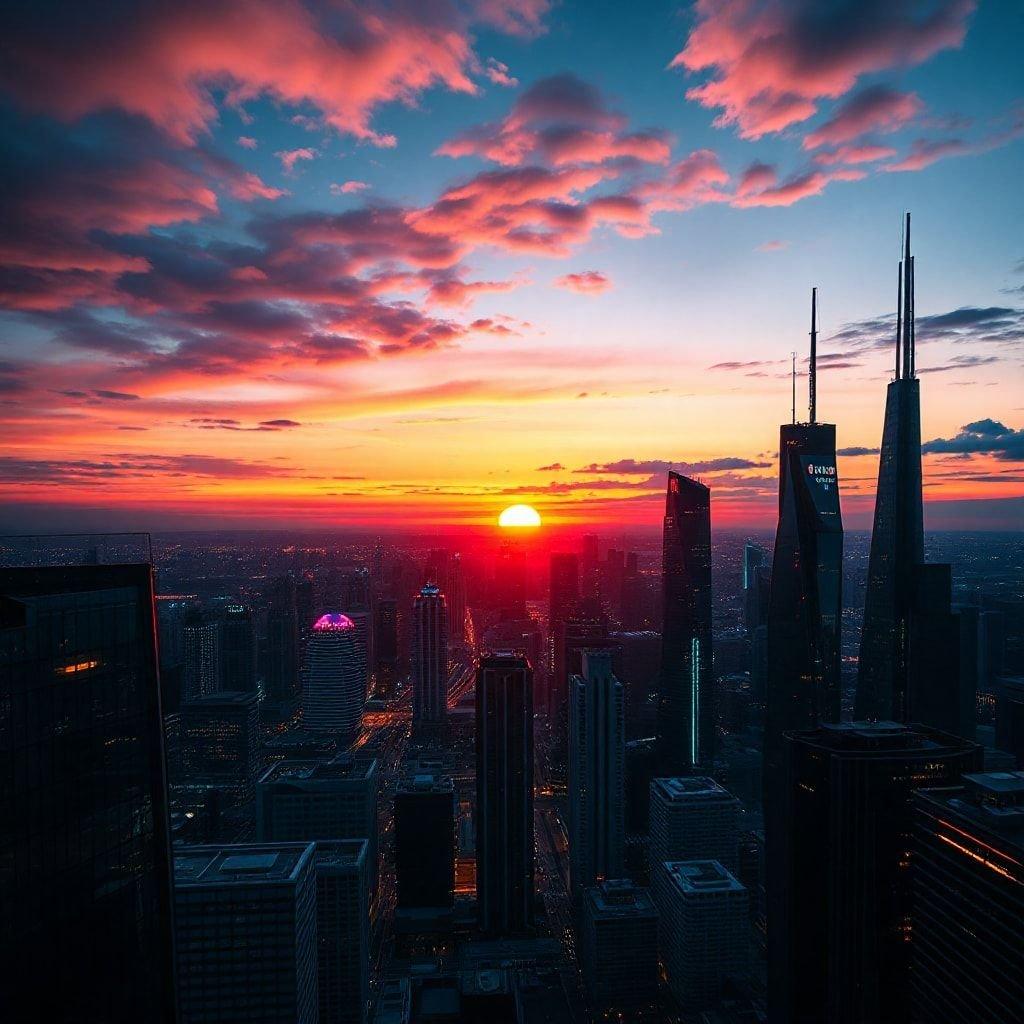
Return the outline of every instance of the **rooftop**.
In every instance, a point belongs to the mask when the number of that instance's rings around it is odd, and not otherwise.
[[[449,777],[438,776],[434,774],[421,773],[400,781],[397,787],[396,794],[430,793],[444,793],[451,794],[454,790],[453,780]]]
[[[795,739],[836,752],[848,751],[861,755],[879,754],[883,755],[895,752],[913,752],[932,753],[940,751],[967,750],[976,745],[958,737],[921,724],[913,723],[907,725],[887,720],[841,723],[823,723],[816,728],[787,734]]]
[[[317,866],[354,866],[366,861],[368,844],[367,839],[348,839],[344,840],[318,840],[315,844],[316,848],[314,856]]]
[[[645,916],[652,916],[657,913],[648,890],[638,886],[628,879],[610,879],[586,890],[586,898],[587,908],[594,917],[600,919]]]
[[[278,843],[220,846],[184,846],[177,849],[174,858],[175,886],[218,885],[294,882],[314,852],[314,843]]]
[[[355,629],[355,624],[351,618],[341,613],[326,613],[319,618],[313,625],[313,630],[320,633],[329,632],[340,632]]]
[[[717,860],[699,860],[695,861],[665,861],[665,867],[675,887],[687,894],[700,894],[729,891],[738,892],[745,891],[745,887]]]
[[[348,781],[362,781],[375,774],[377,763],[375,759],[365,758],[355,758],[345,755],[340,755],[332,759],[304,759],[284,760],[270,767],[259,780],[260,784],[283,783],[326,783]]]
[[[677,776],[652,779],[652,791],[656,791],[661,798],[670,802],[686,802],[694,800],[712,798],[734,800],[735,798],[712,778],[704,776]]]
[[[1020,848],[1024,849],[1024,771],[998,771],[994,772],[964,774],[962,786],[920,791],[924,798],[939,803]]]

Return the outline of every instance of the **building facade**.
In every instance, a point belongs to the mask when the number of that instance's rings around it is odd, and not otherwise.
[[[455,867],[455,793],[452,779],[428,774],[418,774],[398,785],[394,799],[395,839],[395,864],[397,879],[397,908],[402,909],[452,908],[454,901]]]
[[[436,584],[426,583],[414,601],[413,614],[412,661],[413,677],[413,718],[414,728],[439,730],[443,729],[447,714],[448,664],[448,642],[449,636],[445,596]]]
[[[325,613],[315,622],[307,648],[307,661],[303,703],[303,724],[310,732],[335,734],[343,736],[351,735],[359,725],[366,695],[364,673],[357,646],[357,626],[349,616],[336,613]]]

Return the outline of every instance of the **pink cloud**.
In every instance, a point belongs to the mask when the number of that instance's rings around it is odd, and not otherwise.
[[[769,240],[760,244],[756,247],[756,251],[765,253],[783,251],[789,247],[789,242],[785,240]]]
[[[294,172],[296,164],[300,161],[306,161],[313,160],[317,155],[317,150],[307,147],[297,148],[297,149],[281,151],[276,152],[275,155],[280,159],[283,169],[286,174],[290,174]]]
[[[336,195],[344,195],[355,194],[369,189],[370,185],[366,182],[355,180],[350,180],[342,183],[332,183],[330,186],[330,193]]]
[[[843,103],[832,117],[804,138],[803,145],[806,150],[826,145],[836,145],[853,141],[870,132],[892,132],[898,130],[917,117],[923,109],[923,103],[915,94],[897,92],[884,86],[875,86],[862,91]]]
[[[286,191],[266,185],[256,174],[249,172],[243,172],[233,180],[229,187],[232,195],[244,201],[259,199],[276,199],[286,195]]]
[[[710,80],[687,90],[687,97],[711,108],[720,108],[717,126],[735,125],[743,138],[756,138],[811,118],[822,98],[838,98],[853,88],[860,76],[889,68],[914,66],[943,50],[962,45],[968,20],[976,5],[975,0],[939,0],[925,7],[913,0],[893,0],[858,10],[856,19],[844,7],[824,8],[814,4],[788,4],[780,0],[697,0],[697,21],[683,49],[670,63],[691,73],[710,72]]]
[[[520,81],[511,74],[508,65],[494,58],[488,58],[483,68],[484,74],[491,83],[504,87],[516,87]]]
[[[523,285],[525,280],[489,281],[464,281],[456,277],[446,275],[434,280],[427,292],[426,299],[428,305],[440,305],[454,307],[463,307],[469,305],[478,295],[486,293],[503,293],[511,291]]]
[[[759,162],[754,162],[744,171],[737,187],[737,195],[743,196],[762,191],[774,185],[777,180],[777,173],[775,167]]]
[[[553,283],[558,287],[583,294],[594,295],[603,293],[612,287],[612,282],[606,275],[598,271],[589,270],[580,272],[567,274],[556,279]]]
[[[822,151],[816,154],[813,159],[816,164],[823,166],[831,166],[837,164],[855,164],[870,163],[890,158],[896,154],[896,150],[891,147],[867,143],[862,144],[842,146],[830,151]]]
[[[739,208],[789,206],[803,199],[821,194],[830,182],[835,180],[852,181],[866,177],[865,172],[852,169],[842,169],[830,172],[818,171],[809,171],[792,176],[780,183],[771,185],[760,190],[736,195],[731,204]]]
[[[255,138],[247,136],[240,136],[237,141],[240,146],[246,149],[253,150],[257,149],[257,141]]]

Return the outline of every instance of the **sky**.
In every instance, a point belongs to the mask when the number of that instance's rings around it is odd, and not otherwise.
[[[551,524],[658,525],[669,466],[709,483],[716,526],[770,527],[775,513],[778,424],[790,419],[791,353],[797,352],[799,418],[805,416],[810,289],[819,288],[819,419],[837,423],[843,519],[853,529],[870,525],[886,385],[890,377],[903,212],[913,211],[927,526],[934,529],[1020,529],[1024,524],[1024,190],[1020,187],[1024,146],[1024,6],[971,0],[698,0],[697,4],[472,0],[305,3],[294,0],[177,0],[173,2],[10,5],[0,17],[0,189],[6,211],[0,231],[0,523],[6,530],[455,526],[493,522],[506,505],[528,502]]]

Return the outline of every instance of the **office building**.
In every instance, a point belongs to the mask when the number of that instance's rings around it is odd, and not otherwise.
[[[292,576],[286,575],[275,580],[268,595],[267,632],[263,670],[265,706],[281,717],[288,717],[301,701],[301,681],[299,671],[299,625],[296,582]]]
[[[714,753],[715,713],[712,686],[713,672],[711,606],[711,529],[710,490],[703,483],[671,471],[668,476],[663,542],[663,609],[662,652],[658,709],[659,770],[670,776],[712,764]]]
[[[303,702],[303,725],[309,732],[348,736],[359,726],[366,695],[364,673],[357,648],[357,626],[349,616],[337,613],[325,613],[315,622],[307,649],[307,666]]]
[[[198,787],[217,791],[224,799],[224,806],[243,806],[252,802],[258,767],[259,749],[259,705],[255,692],[230,692],[224,691],[186,702],[179,713],[179,735],[181,778],[174,781],[194,790]]]
[[[318,1024],[317,945],[317,891],[313,843],[219,846],[184,846],[175,851],[175,925],[181,1024],[284,1024]]]
[[[437,584],[427,583],[414,601],[412,646],[413,724],[418,730],[439,732],[443,729],[447,714],[448,666],[448,624],[445,598]]]
[[[551,668],[547,698],[547,713],[551,719],[556,719],[566,700],[569,676],[565,663],[565,648],[564,643],[565,625],[579,599],[579,558],[573,553],[554,553],[550,555],[549,572],[548,632],[550,647],[549,659]]]
[[[428,774],[418,774],[399,784],[394,797],[395,844],[394,851],[398,893],[397,906],[398,910],[452,908],[454,900],[455,868],[455,795],[452,779]]]
[[[767,564],[767,552],[760,545],[748,540],[744,546],[742,578],[742,594],[744,606],[744,624],[748,635],[766,622],[769,593],[770,577]]]
[[[713,1007],[729,983],[744,982],[750,971],[749,946],[748,894],[744,886],[718,861],[710,859],[671,862],[664,864],[664,896],[659,905],[662,921],[662,956],[669,988],[686,1015],[693,1015]]]
[[[184,664],[183,669],[182,698],[187,701],[215,693],[220,689],[220,627],[216,621],[203,621],[193,614],[192,620],[183,627]]]
[[[380,598],[376,603],[374,612],[375,666],[375,693],[378,697],[389,698],[394,695],[399,675],[399,612],[397,600],[392,598]]]
[[[465,571],[461,553],[454,552],[449,562],[446,595],[448,610],[449,641],[454,645],[464,644],[466,639],[466,586]]]
[[[233,604],[225,607],[220,626],[221,689],[236,692],[255,692],[258,688],[258,675],[257,660],[258,648],[256,628],[252,609],[247,605]]]
[[[914,796],[913,854],[911,872],[913,887],[912,933],[911,1012],[915,1024],[1014,1024],[1020,1020],[1024,1001],[1024,771],[964,775],[961,784],[947,788],[918,790]]]
[[[580,936],[580,960],[589,1009],[597,1012],[626,1011],[656,1003],[658,998],[658,913],[648,891],[624,879],[605,880],[584,892]]]
[[[533,758],[533,672],[527,660],[509,652],[498,652],[481,659],[477,675],[476,698],[476,842],[478,919],[482,930],[493,935],[520,932],[532,923],[534,876]]]
[[[995,747],[1013,757],[1015,767],[1024,768],[1024,676],[1002,675],[995,679],[993,686],[996,698]]]
[[[713,779],[699,776],[655,778],[650,785],[650,860],[653,881],[656,874],[654,869],[667,861],[714,859],[732,871],[738,870],[738,854],[740,802]]]
[[[606,651],[584,651],[583,656],[583,674],[572,677],[570,685],[569,734],[569,773],[568,777],[570,882],[574,899],[581,900],[583,890],[602,880],[623,877],[625,823],[624,758],[625,736],[623,687],[611,672],[611,654]]]
[[[5,779],[0,789],[4,821],[0,834],[0,954],[4,968],[3,1002],[8,1020],[20,1015],[57,1024],[86,1019],[175,1024],[169,835],[151,565],[0,568],[0,754]]]
[[[366,839],[317,841],[315,845],[316,898],[319,1024],[366,1024],[370,999],[369,848]]]
[[[911,883],[913,790],[955,784],[963,773],[980,769],[982,752],[977,745],[930,728],[886,722],[858,722],[793,733],[787,736],[786,781],[782,812],[788,828],[768,842],[776,842],[781,872],[767,883],[780,886],[775,913],[768,921],[771,1018],[798,1023],[828,1021],[838,1024],[905,1022],[909,1019],[910,955],[913,924]]]

